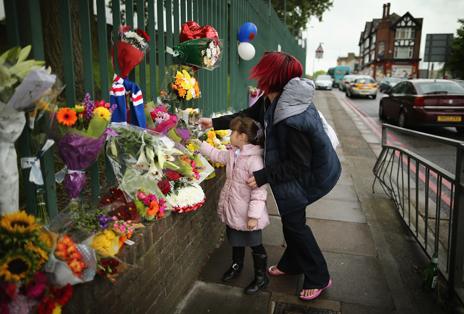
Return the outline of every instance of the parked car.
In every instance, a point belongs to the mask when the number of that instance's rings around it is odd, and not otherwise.
[[[346,85],[348,84],[355,79],[358,75],[355,75],[351,74],[349,75],[345,75],[338,86],[339,90],[343,92],[346,90]]]
[[[382,93],[384,93],[395,86],[395,85],[404,80],[404,79],[392,77],[387,77],[380,81],[379,86],[379,91]]]
[[[376,81],[372,77],[368,76],[357,76],[353,81],[346,85],[346,91],[345,93],[347,97],[351,98],[355,96],[365,96],[370,97],[374,100],[376,98],[378,89],[378,85]]]
[[[331,76],[327,75],[319,75],[316,79],[315,83],[316,89],[321,89],[332,90],[333,82]]]
[[[463,87],[464,87],[464,80],[452,80],[457,83]]]
[[[379,118],[382,120],[390,120],[402,127],[423,126],[432,126],[455,127],[460,134],[464,135],[464,88],[457,83],[449,80],[416,79],[400,82],[389,91],[387,96],[383,97],[379,104]]]

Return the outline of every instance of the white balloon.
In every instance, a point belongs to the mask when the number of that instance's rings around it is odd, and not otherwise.
[[[241,42],[238,46],[238,53],[239,55],[242,59],[247,61],[253,59],[255,55],[255,49],[253,45],[251,43],[247,42]]]

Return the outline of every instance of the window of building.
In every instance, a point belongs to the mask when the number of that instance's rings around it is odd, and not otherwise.
[[[376,36],[375,34],[371,37],[370,48],[370,49],[374,49],[375,47],[376,40]]]
[[[394,56],[394,58],[404,59],[408,59],[412,58],[413,54],[413,47],[395,47]]]
[[[377,46],[377,56],[379,57],[383,57],[385,53],[385,42],[381,41],[383,42],[379,42]]]
[[[395,39],[414,39],[415,37],[415,29],[413,28],[397,28],[395,34]]]
[[[372,50],[370,53],[370,59],[372,62],[375,58],[375,50]]]
[[[366,54],[364,57],[364,64],[370,63],[369,62],[369,54]]]

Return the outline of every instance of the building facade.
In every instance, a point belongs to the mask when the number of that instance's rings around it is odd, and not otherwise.
[[[351,73],[358,73],[360,69],[360,64],[361,58],[355,55],[355,53],[351,52],[345,57],[338,57],[337,60],[337,65],[340,66],[349,66],[351,69]]]
[[[423,18],[415,18],[408,12],[401,16],[395,13],[390,14],[390,3],[383,4],[383,11],[382,18],[366,22],[364,30],[361,33],[358,45],[359,45],[361,62],[360,73],[372,76],[378,80],[386,77],[417,78],[419,74],[418,68],[420,59],[419,57],[422,26]]]

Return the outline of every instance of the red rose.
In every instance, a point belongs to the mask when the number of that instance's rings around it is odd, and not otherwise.
[[[158,182],[158,186],[164,195],[167,195],[171,190],[171,186],[168,179],[164,179]]]
[[[53,294],[55,298],[55,301],[62,306],[68,303],[72,296],[73,292],[73,287],[69,284],[67,284],[67,285],[61,288],[53,288],[51,289]]]
[[[150,41],[150,36],[144,31],[140,29],[137,29],[136,32],[138,35],[142,37],[148,42]]]
[[[165,175],[169,181],[176,181],[178,180],[183,176],[177,172],[169,169],[165,171]]]

